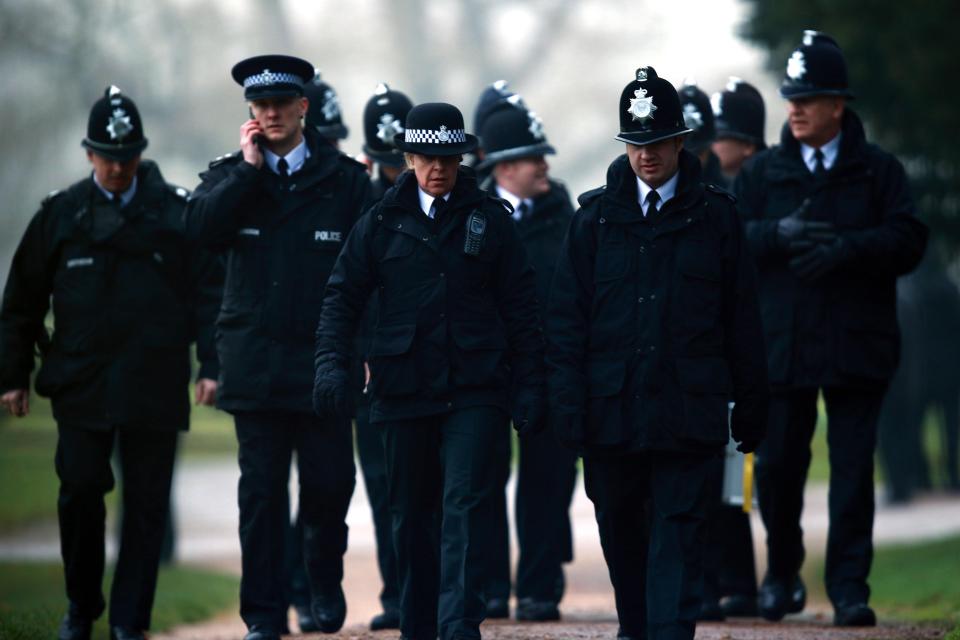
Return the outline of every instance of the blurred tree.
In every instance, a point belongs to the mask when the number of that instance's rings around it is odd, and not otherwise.
[[[865,119],[869,137],[900,158],[911,177],[920,214],[933,229],[932,239],[944,243],[955,258],[960,245],[960,122],[955,111],[960,100],[960,87],[955,76],[960,55],[960,39],[952,32],[960,21],[960,4],[954,0],[929,0],[920,4],[887,0],[808,0],[804,2],[769,2],[762,0],[744,0],[753,9],[742,29],[743,36],[769,50],[768,67],[782,76],[789,53],[799,44],[803,29],[809,28],[827,32],[839,42],[847,59],[851,88],[857,97],[851,106]]]

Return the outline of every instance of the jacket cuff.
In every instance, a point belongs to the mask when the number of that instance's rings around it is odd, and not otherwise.
[[[218,360],[213,360],[211,361],[201,362],[197,376],[197,380],[204,379],[218,380],[219,372],[219,364]]]

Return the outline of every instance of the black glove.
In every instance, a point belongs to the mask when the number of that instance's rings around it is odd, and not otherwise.
[[[801,208],[788,216],[780,219],[777,224],[777,241],[781,248],[792,254],[800,253],[818,245],[833,242],[837,237],[834,225],[830,222],[802,220],[799,216],[805,209]]]
[[[737,444],[736,450],[744,454],[751,453],[756,451],[761,441],[757,439],[750,438],[746,438],[741,441],[738,441],[738,446]]]
[[[849,253],[849,247],[843,239],[838,237],[829,244],[818,244],[791,259],[789,263],[790,268],[800,280],[812,282],[833,271],[847,260]]]
[[[349,417],[353,413],[349,374],[343,367],[332,365],[317,369],[313,392],[313,407],[316,414],[322,416],[333,414],[343,417]]]
[[[528,437],[542,432],[546,425],[544,418],[544,412],[540,403],[534,402],[525,403],[518,406],[513,419],[513,426],[521,438]]]

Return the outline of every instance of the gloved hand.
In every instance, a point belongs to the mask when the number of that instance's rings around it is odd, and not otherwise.
[[[791,259],[789,263],[790,268],[798,278],[806,282],[812,282],[831,272],[844,263],[849,255],[849,247],[843,239],[839,237],[828,244],[818,244]]]
[[[322,416],[333,414],[343,417],[349,417],[353,414],[349,375],[346,369],[333,363],[329,363],[329,366],[318,367],[316,374],[313,391],[313,407],[316,414]]]
[[[528,437],[542,432],[546,425],[542,403],[534,401],[519,404],[515,410],[513,418],[513,427],[521,438]]]
[[[800,253],[820,244],[833,242],[837,237],[834,225],[830,222],[802,220],[800,216],[806,209],[802,207],[796,211],[778,221],[777,226],[777,241],[781,248],[792,254]]]
[[[744,440],[738,442],[736,450],[744,454],[756,452],[761,440],[749,438],[745,438]]]

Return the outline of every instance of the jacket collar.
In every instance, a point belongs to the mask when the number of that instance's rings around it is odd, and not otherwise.
[[[841,123],[841,136],[839,154],[829,174],[837,177],[864,165],[864,152],[866,145],[866,138],[862,122],[853,109],[845,108]],[[774,178],[778,175],[794,176],[801,173],[809,175],[810,173],[802,157],[801,146],[791,132],[788,123],[783,124],[779,152],[775,154],[771,168],[774,172]]]
[[[630,166],[627,156],[623,154],[613,161],[608,169],[606,188],[602,197],[605,203],[604,216],[611,221],[624,223],[639,222],[644,220],[638,199],[638,191],[636,175]],[[701,170],[699,158],[683,148],[680,153],[678,172],[679,177],[675,196],[664,205],[660,212],[667,215],[671,212],[686,209],[698,200],[704,190],[700,182]]]

